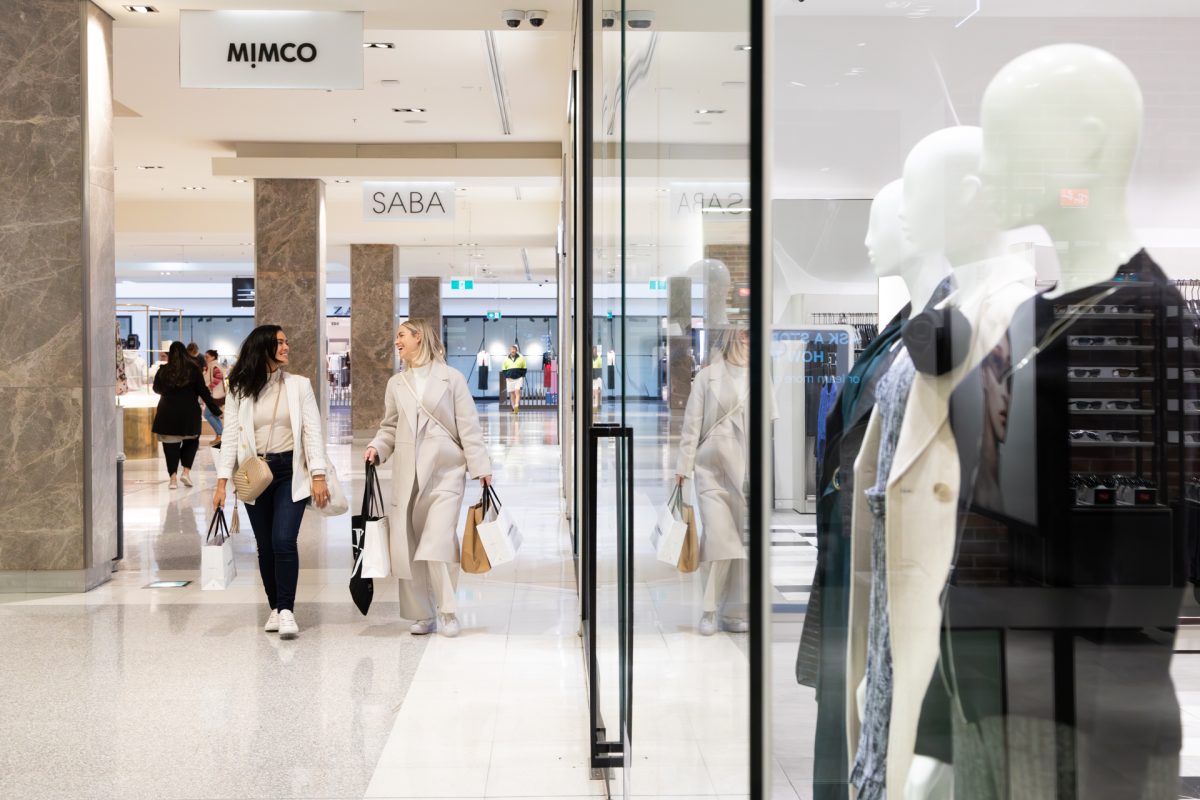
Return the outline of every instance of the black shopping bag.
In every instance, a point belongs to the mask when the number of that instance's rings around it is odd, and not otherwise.
[[[362,577],[363,557],[367,523],[379,519],[386,513],[375,464],[368,464],[366,470],[366,482],[361,513],[352,517],[352,541],[353,569],[349,584],[350,593],[355,604],[363,615],[367,614],[373,598],[373,579]]]

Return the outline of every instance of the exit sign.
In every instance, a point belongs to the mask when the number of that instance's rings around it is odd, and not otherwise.
[[[502,319],[502,312],[498,310],[490,310],[486,312],[486,316],[489,321],[494,321]]]
[[[665,290],[668,288],[666,279],[653,279],[649,281],[649,290]]]
[[[450,284],[450,288],[453,290],[473,290],[474,286],[474,281],[471,279],[451,279]]]

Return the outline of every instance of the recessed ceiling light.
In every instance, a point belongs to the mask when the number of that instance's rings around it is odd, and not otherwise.
[[[396,113],[425,113],[427,109],[418,107],[398,107],[391,110]]]
[[[395,49],[395,44],[391,42],[364,42],[363,47],[366,49]]]
[[[381,79],[380,83],[383,85],[398,85],[402,82],[398,79]]]
[[[236,178],[232,180],[232,182],[240,184],[244,184],[249,182],[248,179],[240,178]]]
[[[480,245],[476,242],[462,242],[457,246],[464,247],[477,247]]]
[[[867,46],[867,42],[859,42],[858,44],[857,42],[857,47],[865,47]]]
[[[753,45],[747,44],[741,44],[743,45],[738,45],[734,47],[734,51],[746,52],[751,51]]]
[[[697,109],[695,112],[696,114],[705,115],[724,114],[726,110],[722,109]]]
[[[351,183],[351,181],[346,179],[335,179],[334,183],[341,184],[347,184]]]
[[[206,189],[206,187],[200,186],[183,186],[182,189],[186,191],[202,191]]]
[[[456,191],[459,192],[466,192],[468,188],[464,187],[456,187]]]
[[[807,88],[807,84],[799,81],[791,81],[788,83],[792,86],[803,88]]]
[[[143,14],[154,13],[158,13],[158,9],[150,5],[135,4],[137,5],[126,5],[122,6],[129,12]]]
[[[417,125],[421,125],[429,123],[427,120],[419,119],[408,119],[404,120],[404,124]]]
[[[143,170],[160,170],[164,168],[159,165],[139,165],[136,169]]]

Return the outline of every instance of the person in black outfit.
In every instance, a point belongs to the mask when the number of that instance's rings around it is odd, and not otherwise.
[[[175,341],[169,348],[167,363],[159,369],[154,378],[153,389],[160,397],[152,429],[162,443],[170,480],[169,489],[177,489],[177,471],[182,461],[182,483],[188,487],[192,486],[190,472],[198,448],[201,429],[200,400],[217,416],[221,413],[220,405],[215,401],[205,383],[201,370],[189,356],[183,344]]]

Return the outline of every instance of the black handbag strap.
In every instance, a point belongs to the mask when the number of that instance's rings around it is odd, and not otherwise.
[[[385,513],[386,507],[384,503],[381,485],[378,477],[377,466],[373,463],[368,463],[366,469],[366,478],[361,513],[363,517],[371,517],[377,510],[380,517]]]
[[[206,544],[212,542],[215,534],[219,539],[219,543],[223,543],[226,539],[231,538],[223,508],[218,508],[215,511],[210,522],[205,540]]]
[[[484,488],[484,495],[485,501],[489,502],[495,506],[497,510],[501,508],[502,504],[495,490],[491,484],[487,484]]]

